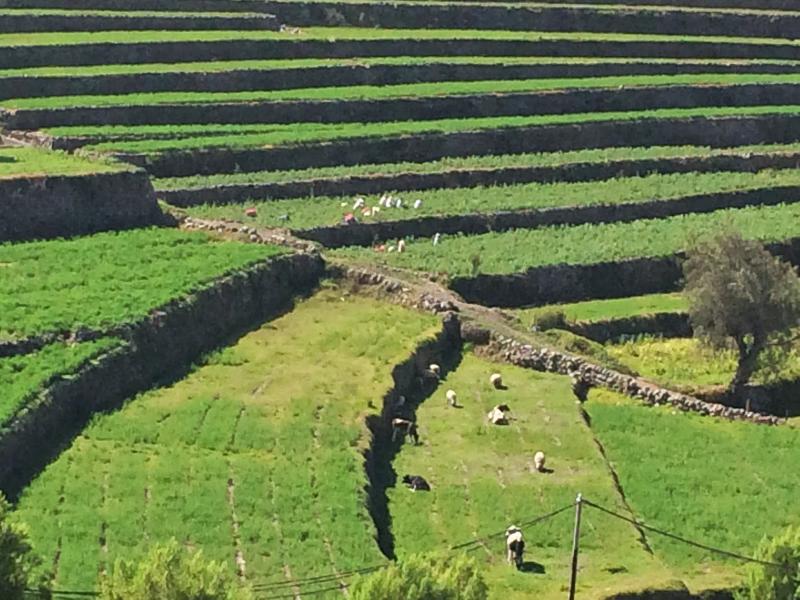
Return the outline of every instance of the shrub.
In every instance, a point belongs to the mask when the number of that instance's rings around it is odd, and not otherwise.
[[[139,564],[117,559],[110,575],[105,575],[101,580],[100,600],[251,600],[252,594],[235,581],[226,565],[211,561],[206,561],[200,551],[191,552],[182,547],[174,539],[165,544],[154,546]]]
[[[757,565],[750,570],[744,586],[736,595],[736,600],[795,600],[800,598],[800,527],[791,527],[771,540],[766,538],[761,543],[756,553],[756,558],[776,565]]]
[[[26,590],[38,587],[40,599],[49,597],[46,580],[44,576],[37,577],[36,572],[41,563],[39,559],[33,555],[26,527],[19,523],[11,522],[9,518],[11,511],[10,504],[0,494],[0,598],[7,600],[20,600],[26,596]]]
[[[535,314],[533,325],[540,331],[545,331],[551,329],[564,329],[566,326],[566,317],[563,310],[553,309],[544,309]]]
[[[412,555],[402,562],[394,564],[371,575],[357,579],[351,588],[351,600],[483,600],[487,598],[488,590],[476,561],[464,555],[454,558],[432,555]]]

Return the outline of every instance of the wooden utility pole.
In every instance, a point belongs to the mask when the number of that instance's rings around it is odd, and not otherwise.
[[[576,498],[576,508],[573,541],[569,595],[569,600],[574,600],[576,591],[577,575],[579,548],[580,526],[582,507],[582,496],[579,492]]]

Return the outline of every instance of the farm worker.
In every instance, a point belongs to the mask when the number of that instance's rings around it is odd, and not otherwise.
[[[509,564],[514,564],[517,569],[521,568],[523,561],[523,555],[525,543],[523,537],[522,531],[514,525],[511,525],[506,531],[507,560]]]

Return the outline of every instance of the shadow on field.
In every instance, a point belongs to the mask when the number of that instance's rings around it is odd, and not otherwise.
[[[392,463],[405,442],[404,438],[392,441],[391,419],[397,416],[416,421],[416,409],[436,391],[448,373],[454,371],[461,362],[461,346],[445,343],[439,348],[432,346],[418,348],[414,355],[405,362],[395,367],[392,375],[396,386],[383,397],[382,413],[368,416],[366,422],[372,436],[370,447],[364,453],[368,482],[365,487],[368,509],[376,528],[376,540],[381,551],[388,559],[395,559],[394,541],[387,489],[397,486],[399,478]],[[439,363],[441,370],[441,380],[419,377],[418,364]],[[398,400],[405,396],[405,401],[401,406]]]
[[[519,566],[519,571],[524,573],[531,574],[545,574],[546,571],[544,565],[533,561],[524,561],[520,567]]]

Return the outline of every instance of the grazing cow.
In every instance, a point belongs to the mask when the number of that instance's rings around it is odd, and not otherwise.
[[[395,442],[399,434],[403,440],[407,436],[414,441],[415,445],[419,445],[419,436],[417,426],[415,422],[408,419],[398,417],[392,418],[392,441]]]
[[[544,453],[541,451],[537,451],[534,456],[534,463],[535,469],[539,472],[543,472],[545,467],[545,462],[546,458]]]
[[[517,569],[520,569],[523,563],[523,556],[525,543],[523,537],[522,531],[514,525],[511,525],[506,531],[507,560],[509,564],[514,564]]]
[[[409,474],[403,476],[402,482],[412,491],[430,491],[431,489],[429,484],[422,476],[416,475],[407,475]]]

